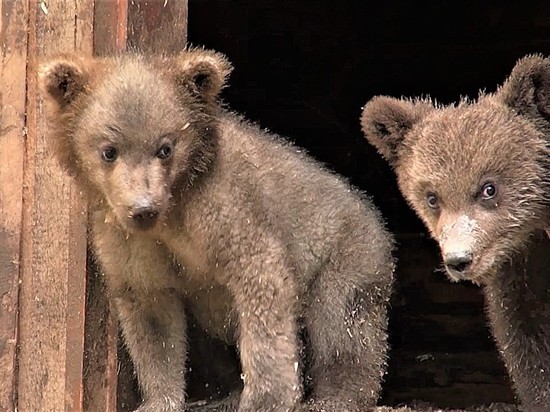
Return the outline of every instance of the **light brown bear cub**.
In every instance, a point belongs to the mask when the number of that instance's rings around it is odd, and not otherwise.
[[[147,58],[137,55],[100,59],[83,59],[72,56],[55,57],[41,66],[40,83],[46,100],[55,154],[88,193],[93,214],[93,245],[115,304],[126,343],[134,363],[144,399],[139,411],[181,411],[185,406],[186,312],[192,313],[211,335],[238,344],[244,384],[237,407],[240,412],[308,410],[357,411],[374,404],[379,394],[386,358],[387,307],[393,278],[392,240],[373,204],[346,183],[278,137],[269,134],[222,109],[217,98],[231,67],[222,55],[206,50],[189,50],[175,56]],[[302,370],[302,342],[306,349],[308,369]]]
[[[462,102],[455,106],[436,107],[428,100],[410,100],[376,97],[365,106],[362,116],[364,134],[394,168],[402,193],[438,242],[449,278],[456,281],[466,279],[483,286],[493,333],[522,403],[530,411],[550,411],[550,243],[543,231],[550,226],[550,152],[548,144],[550,133],[550,60],[532,55],[519,61],[505,84],[495,94],[481,95],[476,102]]]

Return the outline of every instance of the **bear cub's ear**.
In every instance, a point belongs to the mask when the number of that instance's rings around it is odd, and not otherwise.
[[[46,98],[50,98],[63,110],[78,97],[85,89],[88,82],[88,75],[84,69],[82,63],[78,58],[65,57],[55,58],[40,65],[38,75],[40,89]]]
[[[232,66],[223,54],[212,51],[200,49],[194,49],[182,52],[179,58],[177,79],[181,85],[194,95],[204,100],[208,101],[215,100],[225,85],[226,80],[232,70]]]
[[[406,135],[412,128],[424,115],[429,110],[433,108],[432,104],[424,101],[416,102],[382,96],[377,96],[370,100],[364,107],[361,118],[361,124],[363,132],[368,140],[389,163],[394,168],[398,161],[399,151]]]
[[[496,92],[496,97],[504,103],[518,112],[519,114],[533,118],[539,118],[542,116],[546,121],[550,121],[550,58],[545,58],[541,55],[528,55],[519,60],[514,67],[509,77],[500,89]]]

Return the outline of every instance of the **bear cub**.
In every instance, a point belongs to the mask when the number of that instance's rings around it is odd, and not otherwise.
[[[244,387],[234,408],[242,412],[308,410],[359,411],[376,403],[385,369],[387,346],[387,306],[391,292],[394,267],[392,236],[386,231],[381,217],[369,199],[285,141],[262,130],[222,108],[218,96],[232,67],[223,55],[194,48],[173,56],[146,57],[134,54],[105,58],[83,58],[67,55],[52,58],[41,66],[39,78],[51,130],[52,152],[86,192],[91,210],[93,246],[117,312],[124,338],[136,370],[143,398],[139,411],[180,411],[185,408],[186,318],[192,315],[210,335],[238,346]]]
[[[454,281],[467,280],[483,286],[492,331],[522,405],[529,411],[548,411],[550,406],[550,242],[545,232],[550,225],[550,60],[539,56],[528,56],[518,61],[507,81],[494,94],[483,94],[475,101],[463,101],[456,105],[440,107],[427,100],[415,100],[375,97],[364,107],[361,121],[364,134],[394,169],[401,192],[426,225],[433,238],[438,242],[448,276]]]

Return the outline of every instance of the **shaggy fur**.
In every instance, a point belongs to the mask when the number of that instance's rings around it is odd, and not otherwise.
[[[547,139],[550,134],[550,61],[539,56],[528,56],[518,62],[510,77],[495,94],[482,94],[476,102],[464,101],[455,106],[437,107],[427,100],[416,101],[383,97],[373,98],[364,109],[361,120],[364,134],[394,168],[402,194],[424,222],[432,235],[439,243],[443,260],[450,278],[455,281],[467,279],[483,286],[493,333],[523,405],[530,411],[550,410],[550,303],[549,248],[549,242],[543,231],[549,226],[550,160]]]
[[[264,131],[221,109],[217,98],[231,67],[222,55],[205,50],[188,50],[176,56],[148,58],[133,55],[101,59],[83,59],[73,56],[57,56],[41,66],[40,79],[52,131],[51,140],[56,156],[87,192],[93,212],[92,228],[94,249],[103,270],[138,377],[144,399],[139,411],[181,411],[185,403],[186,311],[192,314],[209,334],[238,346],[245,385],[238,399],[238,411],[338,410],[357,411],[376,403],[386,362],[387,308],[393,278],[392,239],[383,226],[381,217],[368,199],[283,140]]]

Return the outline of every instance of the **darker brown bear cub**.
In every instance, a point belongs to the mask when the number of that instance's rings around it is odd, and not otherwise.
[[[521,401],[527,411],[549,411],[550,404],[550,243],[544,232],[550,225],[550,152],[548,144],[550,133],[550,60],[537,56],[529,56],[519,61],[505,84],[495,94],[481,95],[476,102],[462,102],[456,106],[436,107],[428,100],[405,100],[378,96],[367,103],[362,116],[362,126],[367,138],[394,168],[402,194],[425,223],[431,234],[438,242],[448,275],[455,281],[467,279],[483,286],[493,333]]]
[[[144,400],[139,411],[181,411],[185,408],[186,312],[193,315],[208,333],[238,346],[244,385],[235,409],[242,412],[308,410],[357,411],[376,403],[386,362],[387,307],[393,278],[392,240],[373,204],[359,192],[278,137],[270,135],[221,108],[217,98],[231,67],[222,55],[210,51],[189,50],[170,57],[123,56],[103,59],[83,59],[72,56],[55,57],[41,66],[40,83],[46,100],[55,154],[87,192],[92,210],[93,245],[117,310],[125,341],[134,362]]]

